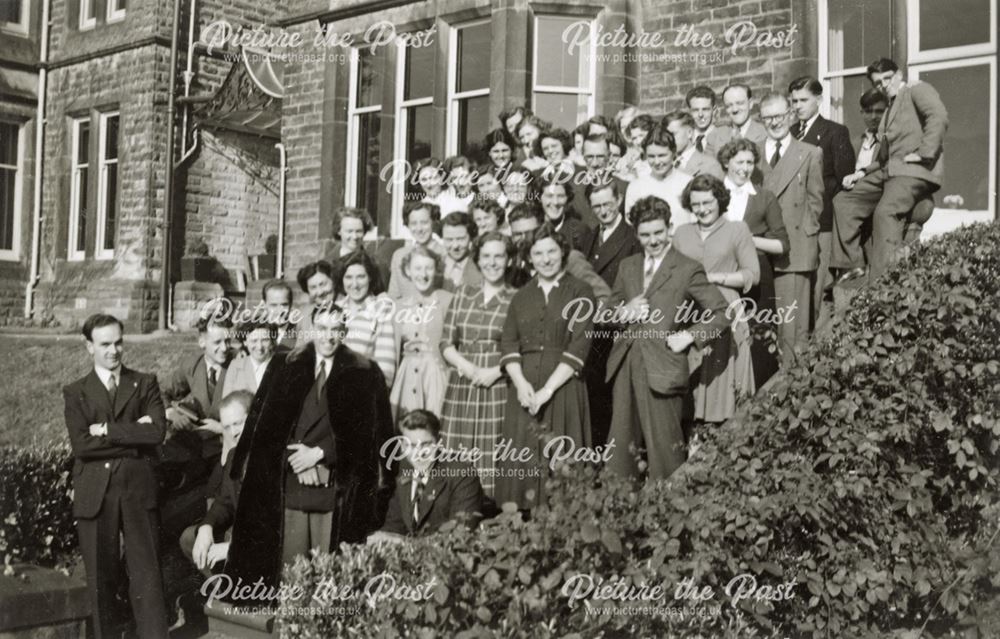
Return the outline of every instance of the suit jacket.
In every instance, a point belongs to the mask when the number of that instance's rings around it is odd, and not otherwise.
[[[638,348],[642,355],[650,388],[658,393],[675,396],[687,393],[689,378],[688,357],[685,352],[676,353],[667,346],[666,335],[689,327],[699,348],[721,333],[729,331],[729,320],[725,317],[727,303],[715,285],[708,282],[704,269],[700,263],[683,255],[675,248],[670,248],[653,277],[646,293],[650,308],[650,318],[643,322],[631,324],[614,343],[608,361],[606,381],[612,381],[632,348]],[[644,253],[627,257],[621,263],[609,305],[613,308],[643,294]],[[685,300],[693,300],[703,309],[712,311],[708,321],[692,326],[679,320],[678,311]],[[652,322],[654,308],[661,314],[660,321]]]
[[[784,225],[781,207],[775,195],[766,189],[758,189],[756,194],[749,197],[743,220],[750,229],[752,234],[770,239],[776,239],[781,242],[783,249],[783,255],[787,255],[789,248],[789,240],[787,231]]]
[[[724,173],[716,157],[696,150],[691,156],[686,163],[681,166],[681,170],[693,176],[704,174],[714,176],[720,179],[724,179]]]
[[[319,448],[325,453],[317,465],[330,469],[336,466],[337,460],[336,443],[330,417],[326,383],[321,389],[315,382],[309,392],[305,395],[302,406],[295,420],[288,444],[302,444],[306,446]],[[285,455],[286,463],[284,477],[284,508],[310,512],[331,512],[337,508],[336,497],[337,488],[335,480],[326,485],[313,486],[300,483],[297,477],[290,469],[287,461],[293,452],[286,449]],[[336,357],[332,367],[337,368]]]
[[[604,243],[600,243],[601,227],[588,231],[584,239],[582,251],[589,260],[595,272],[610,286],[614,284],[620,263],[624,258],[642,251],[641,245],[638,241],[635,229],[622,218],[617,227]]]
[[[571,183],[573,195],[572,202],[573,209],[578,215],[580,219],[587,227],[592,228],[599,226],[599,220],[591,209],[589,200],[586,195],[586,189],[588,182],[586,169],[582,168],[571,177]],[[604,179],[607,181],[614,180],[617,184],[618,193],[624,196],[629,183],[616,176],[609,170]]]
[[[781,207],[782,215],[790,244],[789,254],[785,256],[775,256],[774,265],[776,272],[805,272],[817,269],[819,265],[819,249],[818,234],[820,230],[820,218],[823,208],[822,150],[789,136],[790,143],[775,167],[771,167],[768,161],[762,161],[760,165],[764,176],[763,187],[775,194]],[[761,146],[761,153],[763,158],[765,147]]]
[[[211,505],[201,523],[213,527],[213,533],[218,535],[232,527],[241,486],[241,477],[233,475],[232,468],[234,456],[231,452],[222,469],[222,476],[220,486]]]
[[[226,370],[224,377],[223,391],[221,397],[223,398],[235,391],[244,390],[248,391],[252,393],[256,393],[258,385],[254,372],[253,360],[247,354],[232,360]]]
[[[824,205],[820,220],[821,231],[832,231],[833,219],[833,197],[842,190],[843,178],[855,171],[855,152],[851,142],[849,130],[842,124],[828,120],[819,115],[801,141],[821,147],[823,154]],[[797,121],[791,128],[792,135],[797,137],[802,123]]]
[[[888,161],[887,168],[889,177],[906,176],[919,178],[940,186],[943,175],[943,143],[948,125],[947,111],[937,91],[928,83],[916,82],[902,86],[879,125],[878,133],[880,145],[888,144]],[[903,158],[910,153],[916,153],[925,159],[922,163],[905,162]],[[879,167],[877,161],[866,170],[869,172]]]
[[[450,278],[442,277],[442,288],[447,291],[453,293],[457,291],[461,286],[466,285],[478,287],[482,284],[482,275],[478,267],[473,261],[471,254],[467,258],[462,272],[462,276],[460,284],[456,286]]]
[[[731,125],[723,125],[715,128],[706,136],[705,143],[705,153],[715,159],[722,147],[737,136],[738,132],[737,128]],[[761,146],[763,145],[768,136],[767,131],[763,124],[755,119],[751,118],[745,138]]]
[[[276,354],[272,366],[252,404],[243,433],[235,450],[232,471],[234,477],[243,470],[243,484],[234,521],[230,555],[225,570],[227,575],[251,584],[261,578],[267,587],[275,587],[280,580],[285,472],[291,472],[285,453],[294,431],[295,422],[309,393],[315,390],[315,353],[313,345],[308,345],[296,354]],[[377,364],[342,345],[334,353],[332,369],[325,385],[328,416],[332,430],[336,459],[331,475],[337,494],[331,537],[333,548],[341,542],[360,543],[383,523],[387,494],[393,482],[393,472],[381,463],[380,448],[393,434],[392,417],[385,378]]]
[[[566,214],[558,229],[569,242],[572,248],[583,252],[584,243],[587,233],[592,229],[578,218]]]
[[[418,511],[419,520],[414,523],[412,494],[413,470],[411,466],[398,477],[395,491],[389,503],[383,531],[404,535],[421,536],[436,532],[444,523],[457,519],[474,528],[482,517],[481,513],[484,496],[480,481],[472,465],[451,460],[437,462],[430,470],[428,481],[424,488]]]
[[[158,483],[154,469],[154,461],[157,456],[156,447],[163,442],[166,431],[165,410],[155,376],[134,371],[123,366],[113,407],[106,388],[95,371],[63,388],[65,419],[75,461],[73,471],[74,517],[88,519],[98,517],[112,474],[127,473],[129,478],[121,484],[124,498],[137,501],[146,509],[156,508]],[[89,425],[106,422],[108,431],[106,436],[92,436],[89,432]],[[141,424],[138,420],[147,415],[153,422]]]
[[[203,354],[197,354],[180,365],[168,378],[163,388],[163,397],[169,405],[181,404],[190,408],[201,418],[219,419],[219,405],[224,395],[228,364],[223,366],[214,393],[210,398],[208,391],[207,367]],[[196,437],[200,442],[202,458],[218,457],[221,453],[222,444],[220,435],[204,430],[194,430],[174,436],[179,441],[189,441],[197,443]]]

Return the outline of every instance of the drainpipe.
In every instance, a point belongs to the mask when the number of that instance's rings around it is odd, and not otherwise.
[[[286,204],[286,182],[287,158],[285,146],[280,142],[275,145],[279,152],[279,217],[276,276],[279,279],[284,277],[283,261],[284,251],[284,239]]]
[[[191,0],[189,23],[188,45],[187,52],[186,69],[183,73],[184,87],[184,102],[182,127],[181,150],[181,155],[185,156],[187,147],[188,123],[188,119],[191,107],[187,100],[190,96],[190,89],[195,74],[193,70],[193,66],[195,35],[195,20],[197,0]],[[184,156],[181,161],[184,162]]]
[[[50,0],[43,0],[42,5],[39,70],[35,133],[35,173],[33,187],[33,218],[29,275],[25,290],[25,298],[24,319],[32,318],[34,302],[34,291],[40,275],[40,256],[42,209],[42,185],[44,161],[44,131],[47,83],[47,65],[48,59]]]
[[[167,331],[169,314],[168,307],[172,303],[170,295],[171,291],[170,272],[173,198],[174,148],[174,126],[176,82],[176,72],[178,49],[178,34],[180,18],[181,0],[174,0],[170,61],[168,69],[169,79],[168,97],[166,117],[166,150],[164,196],[164,221],[162,231],[160,298],[158,317],[158,327],[160,331]]]

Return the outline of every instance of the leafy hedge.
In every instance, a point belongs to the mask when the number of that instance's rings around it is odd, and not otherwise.
[[[52,567],[67,567],[73,562],[78,544],[72,511],[72,491],[71,480],[72,458],[68,445],[47,446],[31,445],[24,447],[0,446],[0,512],[0,554],[5,564],[28,563]]]
[[[300,598],[281,610],[282,631],[289,637],[577,636],[702,636],[909,637],[978,628],[981,636],[1000,636],[1000,555],[997,538],[1000,527],[998,443],[1000,436],[1000,227],[982,225],[959,230],[918,250],[872,287],[861,291],[826,339],[811,343],[797,365],[744,405],[736,418],[706,435],[687,463],[669,481],[640,488],[577,465],[552,480],[549,503],[526,522],[511,512],[484,524],[477,533],[457,529],[400,547],[343,547],[341,554],[299,561],[289,572],[291,583],[310,593],[331,583],[352,593],[325,611]],[[613,583],[664,587],[660,614],[589,614],[585,603],[571,605],[564,587],[580,574]],[[392,597],[368,603],[363,594],[371,577],[385,573],[411,588],[431,582],[417,601]],[[746,572],[756,578],[759,599],[736,600],[724,591],[731,579]],[[674,596],[683,579],[714,595],[701,602]],[[614,602],[593,600],[602,609]]]

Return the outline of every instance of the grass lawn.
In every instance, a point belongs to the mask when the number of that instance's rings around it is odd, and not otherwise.
[[[62,387],[87,373],[92,366],[81,335],[20,337],[0,335],[0,361],[9,375],[0,385],[0,445],[62,442],[67,440],[63,411]],[[195,337],[190,334],[153,339],[146,336],[125,337],[124,365],[145,372],[155,372],[161,381],[185,356],[198,351]]]

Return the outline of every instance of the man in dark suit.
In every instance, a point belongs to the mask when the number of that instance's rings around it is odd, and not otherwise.
[[[908,215],[916,204],[939,189],[943,176],[943,142],[948,126],[947,111],[936,90],[928,84],[921,82],[906,83],[895,61],[881,58],[866,69],[871,82],[886,94],[890,105],[878,128],[879,147],[877,158],[872,164],[846,177],[843,191],[835,197],[834,235],[831,267],[840,270],[842,280],[864,275],[864,256],[861,243],[862,227],[871,218],[873,249],[869,257],[870,277],[876,278],[885,272],[896,259],[903,243]]]
[[[763,160],[760,164],[763,175],[763,187],[775,194],[782,209],[782,216],[789,239],[790,248],[788,255],[774,260],[776,308],[785,310],[786,316],[792,319],[777,326],[783,364],[789,365],[794,362],[794,348],[808,338],[812,321],[812,306],[816,272],[819,262],[819,246],[818,239],[823,202],[822,153],[821,148],[798,141],[789,133],[793,117],[788,98],[781,94],[772,93],[763,98],[760,106],[761,116],[767,128],[768,139],[762,149]]]
[[[477,287],[482,283],[482,276],[478,268],[471,258],[471,249],[478,232],[477,227],[469,214],[461,212],[452,212],[445,216],[442,222],[442,240],[445,250],[442,278],[442,287],[449,292],[455,292],[460,286],[467,285]]]
[[[408,412],[399,423],[400,434],[394,439],[405,445],[405,461],[400,470],[395,491],[389,503],[385,523],[380,530],[368,538],[369,543],[401,540],[406,536],[422,536],[435,532],[446,522],[457,521],[474,528],[480,519],[485,497],[475,468],[470,463],[447,459],[439,459],[441,421],[430,411],[419,409]]]
[[[823,90],[822,84],[816,78],[804,76],[791,82],[789,86],[790,102],[798,120],[791,127],[791,134],[800,141],[820,147],[823,153],[823,172],[824,194],[823,210],[820,217],[819,250],[819,263],[814,292],[815,320],[818,320],[830,276],[829,269],[833,221],[833,198],[842,188],[843,179],[854,171],[855,154],[848,129],[842,124],[825,119],[818,111]]]
[[[613,472],[629,476],[639,476],[635,450],[646,448],[649,479],[668,478],[686,459],[686,447],[681,425],[684,399],[689,392],[689,370],[686,350],[693,344],[702,347],[722,332],[730,330],[725,315],[727,304],[715,285],[710,284],[701,264],[671,249],[668,237],[670,210],[665,202],[655,197],[646,197],[637,201],[633,209],[638,237],[644,252],[625,258],[620,266],[609,304],[628,326],[612,347],[607,366],[607,381],[613,381],[613,414],[608,445],[615,444],[608,466]],[[685,304],[692,301],[700,307],[697,312],[707,312],[699,323],[693,324],[685,316]]]
[[[586,197],[586,186],[592,183],[605,183],[610,179],[619,180],[622,193],[628,184],[612,175],[614,167],[610,165],[610,149],[608,139],[604,134],[596,134],[587,136],[583,143],[583,156],[586,164],[586,168],[575,173],[572,177],[572,200],[574,208],[580,219],[588,228],[595,228],[598,224],[597,217],[590,209],[589,203]]]
[[[360,543],[382,524],[394,474],[380,462],[380,449],[393,434],[391,409],[385,379],[378,365],[342,344],[346,331],[344,312],[336,305],[321,305],[312,312],[313,342],[288,354],[278,354],[255,397],[245,429],[235,453],[231,472],[238,473],[245,468],[225,574],[248,585],[261,580],[266,589],[278,586],[283,565],[314,548],[326,553],[343,542]],[[233,602],[243,605],[268,602],[246,597]]]
[[[620,264],[626,257],[641,252],[642,248],[636,237],[634,228],[624,220],[621,210],[624,195],[615,181],[609,181],[603,184],[588,185],[586,192],[591,207],[598,219],[600,225],[585,235],[583,251],[596,273],[610,286],[615,282]],[[607,440],[611,419],[612,388],[605,378],[604,373],[616,330],[616,324],[600,324],[592,341],[590,353],[584,369],[590,398],[592,441],[601,443]]]
[[[87,319],[82,330],[94,368],[83,378],[63,387],[65,419],[75,460],[73,471],[74,513],[86,571],[94,634],[98,639],[119,635],[124,629],[115,609],[115,600],[122,576],[122,548],[129,578],[129,596],[136,625],[136,637],[167,637],[167,619],[158,554],[157,480],[154,470],[156,447],[162,443],[166,430],[166,417],[156,377],[123,367],[123,324],[115,317],[99,313]]]

